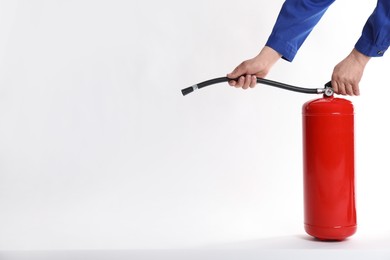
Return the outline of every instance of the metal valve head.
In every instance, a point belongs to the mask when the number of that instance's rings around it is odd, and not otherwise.
[[[329,97],[333,96],[334,92],[334,90],[330,87],[326,87],[324,93],[325,96]]]
[[[334,92],[334,91],[331,85],[331,81],[329,81],[329,82],[325,84],[324,93],[325,96],[329,97],[333,96]]]

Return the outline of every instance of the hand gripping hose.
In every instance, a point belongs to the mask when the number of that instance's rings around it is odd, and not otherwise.
[[[296,92],[311,94],[323,94],[328,97],[332,96],[334,92],[331,86],[330,82],[326,83],[324,88],[304,88],[290,85],[279,82],[274,81],[261,78],[257,78],[257,83],[263,84],[288,90]],[[230,79],[226,77],[219,77],[221,78],[217,78],[205,81],[192,86],[181,90],[183,96],[193,92],[195,90],[203,88],[214,84],[231,81],[231,80],[235,80],[237,81],[239,79]]]

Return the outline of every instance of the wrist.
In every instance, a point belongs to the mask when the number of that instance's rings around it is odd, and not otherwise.
[[[264,46],[260,52],[256,57],[256,59],[262,60],[264,61],[268,61],[269,64],[272,65],[278,61],[278,60],[283,56],[270,47],[266,46]]]
[[[365,55],[360,52],[354,48],[351,53],[350,56],[352,56],[354,60],[356,60],[360,65],[365,66],[366,66],[366,65],[369,61],[371,57]]]

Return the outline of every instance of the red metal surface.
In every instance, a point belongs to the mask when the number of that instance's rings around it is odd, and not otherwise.
[[[303,105],[303,147],[304,169],[304,219],[305,229],[308,234],[322,240],[342,240],[352,235],[356,232],[355,192],[354,187],[354,113],[352,103],[345,99],[330,97],[325,97],[308,102]]]

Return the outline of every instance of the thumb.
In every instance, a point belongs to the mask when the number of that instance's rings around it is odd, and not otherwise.
[[[231,79],[235,79],[241,76],[246,74],[247,72],[243,65],[242,64],[240,65],[234,69],[231,73],[227,74],[227,77]]]

